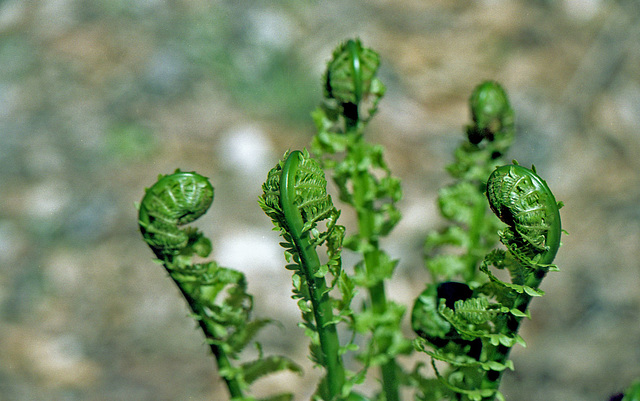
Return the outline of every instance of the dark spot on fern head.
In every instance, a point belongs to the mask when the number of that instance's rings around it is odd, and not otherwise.
[[[437,290],[437,297],[440,298],[445,299],[445,304],[449,309],[454,309],[455,303],[459,300],[466,300],[472,297],[473,291],[467,284],[458,282],[444,282],[439,284]],[[481,355],[482,345],[482,341],[478,338],[471,341],[459,339],[454,339],[454,342],[464,347],[468,347],[466,351],[467,355],[475,359],[479,359]]]
[[[490,130],[486,128],[470,127],[467,132],[469,142],[472,144],[477,145],[481,143],[485,139],[491,143],[494,139],[494,133]]]
[[[354,119],[354,120],[358,118],[358,105],[350,102],[346,103],[343,103],[343,113],[347,118]]]
[[[445,303],[448,308],[454,309],[454,305],[456,301],[461,300],[465,300],[471,298],[473,292],[467,284],[458,282],[444,282],[439,284],[437,290],[437,297],[445,299]]]

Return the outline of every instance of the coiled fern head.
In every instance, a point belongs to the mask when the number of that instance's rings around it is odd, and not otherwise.
[[[343,104],[349,103],[357,105],[372,91],[372,85],[378,85],[377,79],[375,78],[380,62],[378,54],[371,49],[363,47],[359,39],[354,40],[350,39],[339,46],[334,52],[333,57],[327,68],[325,79],[325,97],[334,99]]]
[[[501,240],[514,254],[525,261],[540,264],[549,264],[553,261],[560,245],[561,225],[559,209],[563,204],[556,202],[553,194],[543,179],[538,176],[534,169],[529,169],[515,164],[499,167],[493,171],[487,182],[487,196],[491,208],[498,218],[509,226],[507,230],[501,231]]]
[[[331,197],[326,190],[327,182],[322,169],[318,162],[311,158],[305,149],[303,152],[299,151],[287,152],[283,158],[269,173],[266,181],[263,185],[263,194],[259,200],[260,206],[273,221],[275,225],[286,232],[295,232],[300,236],[316,228],[317,223],[328,218],[334,222],[338,213],[334,206]]]
[[[212,204],[214,197],[214,189],[208,179],[194,172],[183,172],[177,170],[171,175],[160,175],[157,182],[151,187],[147,189],[139,207],[139,227],[145,241],[159,257],[177,254],[189,244],[190,234],[189,230],[180,229],[180,226],[193,222],[204,214]]]
[[[510,105],[506,92],[500,84],[494,81],[485,81],[476,87],[472,93],[469,102],[473,124],[467,127],[467,135],[470,143],[475,145],[490,146],[493,154],[492,157],[495,158],[505,153],[513,141],[515,135],[514,120],[514,113]]]

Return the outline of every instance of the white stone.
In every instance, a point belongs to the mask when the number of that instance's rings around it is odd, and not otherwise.
[[[261,128],[255,125],[244,125],[242,126],[236,126],[224,133],[218,152],[218,156],[226,169],[252,177],[263,177],[270,168],[270,157],[273,153],[271,142]]]

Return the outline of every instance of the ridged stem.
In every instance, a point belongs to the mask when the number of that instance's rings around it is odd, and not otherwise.
[[[381,262],[379,245],[375,231],[373,207],[372,202],[364,197],[365,194],[370,194],[372,189],[368,186],[370,182],[367,171],[360,171],[353,180],[354,206],[357,212],[357,216],[360,239],[367,242],[363,256],[366,272],[372,272],[379,268]],[[394,358],[392,358],[381,366],[382,383],[386,401],[399,401],[399,389],[397,377],[397,366]],[[372,309],[379,317],[387,312],[387,300],[384,282],[381,280],[368,289]],[[381,349],[386,350],[390,344],[385,343],[379,344]]]
[[[296,150],[290,154],[283,167],[280,183],[280,190],[281,204],[286,222],[294,245],[300,258],[299,263],[307,283],[320,345],[322,362],[327,372],[327,387],[329,399],[333,400],[340,395],[345,382],[345,373],[342,360],[339,353],[340,345],[335,323],[331,323],[333,319],[333,310],[324,277],[316,277],[315,273],[320,269],[321,263],[308,234],[303,232],[304,221],[295,203],[295,179],[302,153]]]
[[[519,328],[523,318],[508,314],[506,318],[498,323],[496,327],[496,332],[512,336],[518,333]],[[507,347],[503,345],[493,346],[487,354],[487,361],[494,361],[503,364],[507,361],[512,347]],[[490,370],[484,373],[481,388],[493,389],[497,390],[500,384],[503,371],[496,371]],[[541,268],[537,268],[534,272],[527,277],[522,284],[534,289],[538,289],[548,270]],[[527,309],[532,297],[525,292],[516,295],[512,307],[524,313]],[[494,401],[495,395],[481,399],[484,401]]]
[[[476,278],[478,263],[484,256],[479,255],[477,250],[482,249],[482,245],[480,245],[482,230],[484,227],[484,221],[487,211],[486,203],[484,197],[480,197],[477,201],[474,207],[470,226],[469,227],[469,244],[467,247],[467,253],[466,257],[467,261],[467,270],[464,276],[466,282],[474,281]]]
[[[232,366],[229,357],[223,348],[216,344],[214,330],[210,326],[205,319],[197,319],[199,325],[204,334],[211,351],[216,360],[217,367],[219,372],[224,372],[229,370]],[[170,262],[166,262],[165,267],[172,277],[173,280],[181,292],[195,316],[206,316],[206,312],[203,308],[201,303],[194,299],[191,295],[193,291],[189,283],[184,283],[171,275],[171,267]],[[242,399],[244,396],[242,388],[238,380],[234,378],[230,378],[224,374],[220,374],[225,383],[229,392],[231,399]]]

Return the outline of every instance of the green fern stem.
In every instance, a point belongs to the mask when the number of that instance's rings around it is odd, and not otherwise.
[[[354,128],[360,123],[360,116],[359,105],[363,95],[363,87],[361,66],[358,45],[355,41],[349,40],[346,45],[347,50],[350,55],[350,61],[349,66],[353,79],[355,101],[352,103],[343,104],[343,112],[346,119],[346,124],[348,129]]]
[[[395,359],[391,359],[381,366],[382,379],[383,383],[383,389],[386,397],[386,401],[399,401],[399,389],[397,377],[397,367]],[[383,281],[379,281],[368,289],[372,310],[378,315],[384,315],[387,310],[387,302],[385,286]],[[370,242],[372,249],[364,253],[365,268],[369,269],[380,264],[378,246],[377,241]],[[382,349],[388,348],[390,344],[379,344]],[[361,231],[364,225],[359,225]]]
[[[285,162],[280,180],[281,198],[281,204],[283,212],[293,243],[299,252],[300,261],[299,262],[307,282],[315,321],[318,332],[323,364],[327,371],[327,387],[331,400],[340,395],[345,382],[345,372],[339,352],[340,345],[336,327],[333,321],[333,311],[331,302],[324,277],[316,277],[314,273],[320,269],[321,264],[313,243],[308,233],[304,233],[304,224],[303,219],[295,203],[295,177],[302,155],[301,151],[293,151]]]
[[[244,399],[243,386],[239,378],[228,374],[232,368],[229,353],[220,344],[213,321],[206,318],[210,315],[203,299],[198,298],[201,291],[202,278],[195,273],[182,274],[193,268],[190,258],[194,253],[206,258],[211,250],[210,241],[204,237],[197,230],[180,228],[185,224],[191,223],[206,213],[213,201],[214,190],[208,179],[194,172],[183,172],[177,169],[173,174],[161,175],[153,186],[147,189],[139,207],[138,223],[145,242],[148,244],[182,294],[197,320],[215,359],[218,370],[226,385],[232,399]]]
[[[464,277],[466,282],[471,282],[476,280],[478,265],[485,255],[482,255],[477,251],[483,249],[483,245],[481,245],[483,228],[486,226],[485,219],[487,212],[487,207],[482,196],[476,202],[473,208],[473,212],[470,226],[469,227],[469,244],[467,248],[467,269]]]
[[[215,358],[218,370],[228,389],[231,399],[244,399],[245,396],[239,381],[236,377],[223,374],[233,368],[228,354],[222,346],[218,345],[218,341],[216,341],[215,330],[210,321],[206,319],[197,319],[199,326],[204,334],[210,349]],[[183,282],[170,273],[170,275],[184,297],[195,316],[207,316],[207,312],[200,302],[193,298],[190,294],[194,293],[193,284]],[[165,263],[166,270],[171,272],[170,263]]]
[[[375,217],[372,202],[366,198],[366,194],[370,194],[372,190],[369,185],[370,181],[367,171],[359,171],[353,181],[354,206],[356,210],[359,230],[359,238],[367,243],[363,256],[364,261],[367,272],[373,271],[379,267],[381,263],[380,258],[380,250],[375,227]],[[384,363],[381,368],[383,390],[387,401],[399,401],[399,389],[397,375],[397,366],[394,358]],[[372,309],[376,314],[380,316],[385,314],[387,310],[387,299],[384,281],[380,280],[368,288],[369,295]],[[390,344],[379,344],[382,350],[388,348]]]
[[[496,332],[510,336],[518,332],[523,317],[518,317],[512,314],[507,314],[504,319],[500,320],[496,325]],[[512,347],[501,345],[491,347],[487,354],[487,361],[494,361],[503,364],[508,360]],[[537,290],[549,269],[542,267],[538,267],[526,278],[522,284]],[[503,371],[497,371],[489,370],[484,375],[481,387],[487,389],[493,389],[497,390],[500,384]],[[524,292],[515,296],[512,307],[526,314],[526,312],[530,302],[533,297]],[[484,401],[495,401],[495,394],[482,399]]]

